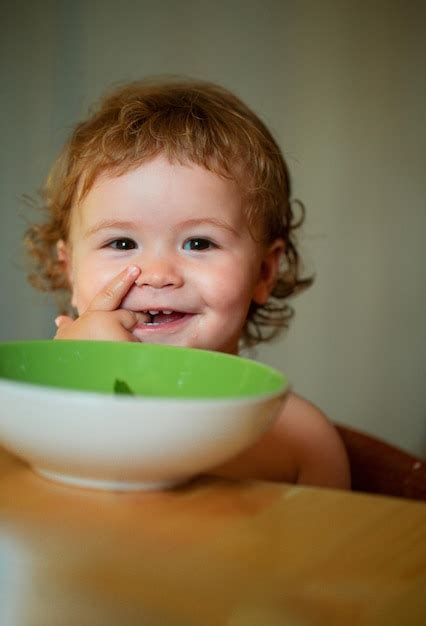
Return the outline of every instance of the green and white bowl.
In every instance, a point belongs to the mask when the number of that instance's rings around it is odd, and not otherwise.
[[[150,344],[80,341],[22,341],[0,343],[0,444],[29,463],[37,473],[51,479],[83,487],[118,490],[161,489],[181,483],[227,461],[255,442],[268,428],[276,417],[287,388],[286,378],[274,369],[240,357],[200,350]]]

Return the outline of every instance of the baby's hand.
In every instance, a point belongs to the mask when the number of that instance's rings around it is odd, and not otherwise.
[[[137,324],[149,319],[145,314],[117,308],[141,272],[140,267],[130,266],[118,275],[99,292],[94,298],[85,312],[75,320],[67,316],[59,316],[55,321],[58,329],[54,339],[129,341],[138,341],[131,332]]]

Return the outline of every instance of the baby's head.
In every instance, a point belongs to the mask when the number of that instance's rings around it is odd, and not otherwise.
[[[249,303],[242,337],[249,344],[269,338],[281,327],[286,325],[292,313],[286,299],[311,283],[300,277],[299,259],[292,232],[301,224],[295,222],[290,201],[291,190],[288,171],[280,150],[267,128],[255,114],[235,96],[219,86],[199,81],[153,80],[132,83],[118,89],[103,99],[99,106],[88,119],[77,126],[49,175],[44,193],[48,220],[29,229],[26,240],[37,266],[37,272],[31,275],[31,283],[44,290],[69,293],[74,290],[65,254],[58,254],[57,242],[63,242],[71,257],[73,220],[100,181],[126,175],[160,159],[172,164],[201,168],[224,181],[232,181],[240,196],[242,209],[252,239],[261,250],[274,250],[276,269],[268,279],[267,296],[255,297]]]

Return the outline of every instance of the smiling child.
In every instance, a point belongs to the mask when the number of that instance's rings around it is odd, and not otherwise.
[[[168,344],[237,354],[242,344],[250,345],[271,337],[287,323],[292,313],[286,299],[311,283],[300,277],[299,260],[293,233],[296,227],[290,201],[290,184],[287,169],[279,147],[258,117],[231,93],[215,85],[194,81],[144,81],[124,86],[106,97],[92,116],[77,126],[50,174],[45,191],[48,221],[33,226],[25,237],[38,267],[31,281],[41,288],[70,293],[73,312],[58,317],[56,339],[89,339]],[[319,409],[296,394],[289,393],[277,422],[254,446],[212,473],[233,478],[254,478],[333,487],[347,488],[350,482],[347,456],[335,429]]]

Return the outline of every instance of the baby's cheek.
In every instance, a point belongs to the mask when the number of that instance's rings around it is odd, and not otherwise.
[[[84,286],[80,284],[74,288],[72,303],[75,308],[76,308],[79,315],[83,314],[87,309],[92,299],[93,299],[84,287]]]
[[[234,267],[232,272],[225,270],[213,280],[204,282],[205,288],[206,298],[213,299],[217,308],[220,309],[244,310],[250,303],[252,299],[253,287],[253,280],[249,274]]]
[[[73,304],[80,315],[87,310],[95,296],[115,277],[115,273],[104,268],[83,268],[82,270],[75,273],[74,279]]]

